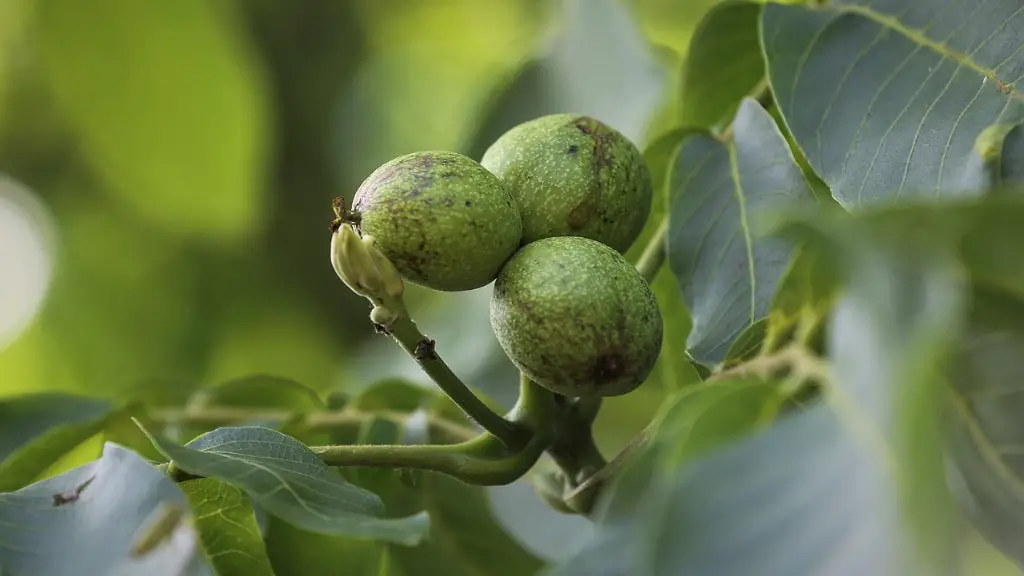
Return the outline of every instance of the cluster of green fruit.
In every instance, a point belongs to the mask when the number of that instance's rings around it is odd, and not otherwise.
[[[491,323],[502,349],[525,375],[551,391],[568,396],[614,396],[630,392],[648,377],[662,344],[662,322],[658,305],[647,283],[622,255],[635,241],[649,216],[653,193],[650,173],[637,147],[619,132],[590,117],[558,113],[520,124],[501,136],[486,152],[480,163],[455,152],[420,152],[401,156],[379,167],[360,186],[344,219],[375,240],[376,246],[408,281],[442,291],[472,290],[495,282],[490,310]]]

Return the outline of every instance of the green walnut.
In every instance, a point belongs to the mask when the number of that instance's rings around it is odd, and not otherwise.
[[[455,152],[429,151],[404,155],[379,167],[361,185],[354,196],[351,211],[344,218],[355,223],[361,233],[373,236],[377,247],[408,281],[441,291],[459,291],[475,289],[489,284],[520,244],[522,228],[518,207],[498,179],[474,160]]]
[[[525,375],[549,390],[565,396],[618,396],[632,391],[644,381],[652,370],[660,351],[663,335],[662,319],[657,302],[647,283],[633,266],[615,250],[597,241],[580,237],[553,237],[528,244],[517,252],[500,272],[494,286],[490,307],[490,320],[498,340],[506,354]]]
[[[499,138],[484,154],[481,164],[499,177],[518,204],[523,217],[523,243],[556,236],[580,236],[597,240],[624,253],[636,239],[647,220],[651,209],[653,188],[650,172],[637,147],[618,131],[593,118],[576,114],[556,114],[541,117],[514,127]]]

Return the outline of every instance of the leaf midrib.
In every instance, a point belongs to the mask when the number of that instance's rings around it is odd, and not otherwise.
[[[923,31],[906,26],[895,17],[878,12],[866,6],[846,4],[833,9],[840,13],[860,15],[903,36],[909,40],[927,48],[937,53],[944,58],[952,59],[960,65],[970,69],[987,78],[1005,87],[1007,96],[1020,100],[1024,100],[1024,96],[1011,84],[1005,84],[997,75],[995,71],[984,66],[975,61],[970,55],[952,49],[940,42],[931,39]]]

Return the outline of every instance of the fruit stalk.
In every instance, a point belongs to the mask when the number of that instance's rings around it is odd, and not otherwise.
[[[668,219],[666,215],[662,220],[658,228],[650,240],[636,264],[636,267],[642,277],[650,284],[654,279],[662,267],[666,258],[666,248],[668,228]]]
[[[328,466],[349,467],[401,468],[433,471],[448,475],[465,483],[482,486],[493,486],[510,484],[526,474],[533,466],[550,443],[550,436],[537,433],[523,447],[510,453],[493,436],[485,435],[463,443],[446,445],[345,445],[310,447]],[[499,457],[489,456],[499,451],[505,454]]]
[[[414,358],[421,368],[448,397],[474,421],[512,450],[522,447],[530,441],[530,431],[518,424],[512,422],[492,410],[471,391],[448,366],[436,351],[435,342],[424,335],[409,316],[407,312],[401,312],[394,323],[386,331],[404,350]]]

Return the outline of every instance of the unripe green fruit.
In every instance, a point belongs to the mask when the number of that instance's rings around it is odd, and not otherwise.
[[[553,236],[580,236],[596,240],[624,253],[636,239],[649,216],[653,195],[651,175],[637,147],[619,132],[595,119],[575,114],[556,114],[541,117],[514,127],[499,138],[484,154],[480,164],[498,176],[519,206],[523,220],[523,244]]]
[[[438,290],[455,291],[475,289],[489,284],[520,244],[522,228],[518,207],[498,179],[472,159],[454,152],[432,151],[404,155],[381,166],[364,181],[355,194],[352,207],[360,232],[374,236],[377,247],[409,281]]]
[[[633,266],[612,248],[596,241],[579,237],[554,237],[533,242],[520,249],[503,268],[496,280],[490,306],[491,323],[498,340],[508,357],[525,375],[550,391],[567,396],[615,396],[628,393],[640,385],[650,373],[660,352],[663,334],[662,319],[657,302],[647,283]]]

